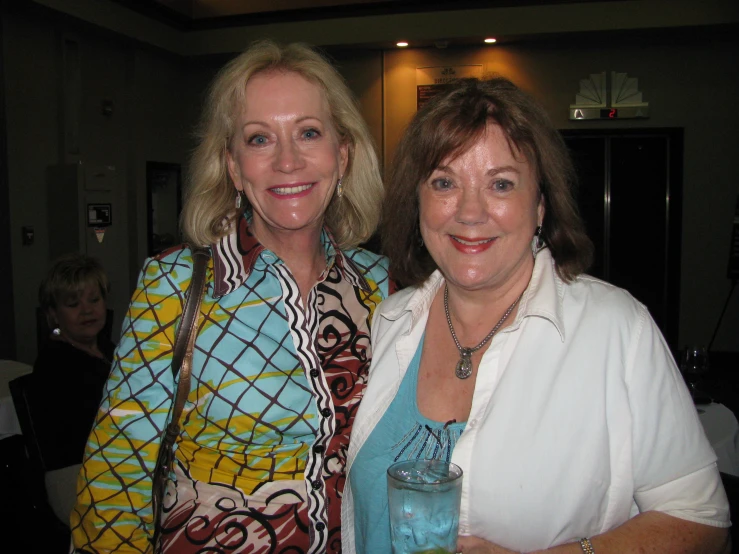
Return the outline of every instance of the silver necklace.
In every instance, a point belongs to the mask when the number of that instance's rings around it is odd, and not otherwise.
[[[467,379],[472,373],[472,368],[471,355],[485,345],[495,334],[508,317],[522,297],[523,293],[512,303],[490,332],[480,343],[473,347],[469,348],[461,346],[453,327],[449,311],[448,300],[448,286],[445,284],[444,301],[444,305],[445,313],[450,332],[457,348],[460,354],[460,359],[455,368],[455,374],[458,379]]]

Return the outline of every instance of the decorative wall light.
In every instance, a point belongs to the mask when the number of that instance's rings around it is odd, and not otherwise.
[[[643,119],[649,117],[649,103],[642,101],[642,94],[638,87],[638,79],[629,77],[627,73],[611,72],[609,81],[604,70],[602,73],[592,74],[579,82],[580,88],[575,99],[575,103],[570,105],[569,120],[618,119]]]

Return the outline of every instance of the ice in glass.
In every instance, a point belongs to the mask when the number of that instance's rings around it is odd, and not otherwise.
[[[392,547],[394,554],[452,554],[456,552],[462,480],[462,470],[457,465],[439,460],[409,460],[394,464],[388,470],[388,492]]]

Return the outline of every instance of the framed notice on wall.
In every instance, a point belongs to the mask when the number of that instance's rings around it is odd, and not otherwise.
[[[463,65],[461,66],[445,66],[417,68],[416,71],[417,95],[417,109],[420,109],[427,102],[451,83],[457,79],[470,77],[480,79],[482,76],[483,65]]]

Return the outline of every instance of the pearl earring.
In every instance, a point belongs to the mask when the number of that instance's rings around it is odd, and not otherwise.
[[[336,186],[336,194],[338,198],[342,198],[343,194],[343,186],[342,182],[343,176],[339,178],[339,179]]]

